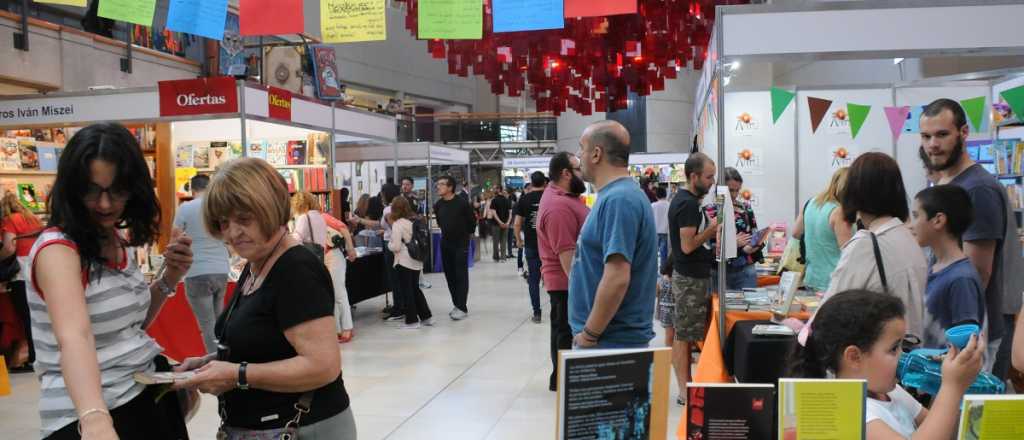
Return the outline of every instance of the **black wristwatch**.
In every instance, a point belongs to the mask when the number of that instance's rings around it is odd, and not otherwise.
[[[242,361],[239,366],[237,384],[237,388],[241,390],[249,390],[249,385],[246,376],[247,362]]]

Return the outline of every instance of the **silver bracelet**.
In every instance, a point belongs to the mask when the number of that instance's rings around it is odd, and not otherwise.
[[[93,414],[99,413],[106,414],[109,418],[111,416],[108,410],[100,408],[91,408],[79,414],[78,419],[79,422],[77,427],[79,436],[81,433],[81,422],[87,417]]]
[[[176,294],[176,290],[168,284],[164,278],[161,277],[156,279],[155,283],[156,287],[168,298],[172,297]]]

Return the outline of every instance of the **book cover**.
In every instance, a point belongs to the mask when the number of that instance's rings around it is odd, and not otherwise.
[[[193,167],[193,154],[194,146],[190,143],[178,145],[176,152],[175,161],[176,168],[188,168]]]
[[[49,142],[53,141],[52,131],[49,129],[33,129],[31,137],[38,141]]]
[[[306,165],[307,147],[305,141],[288,141],[287,146],[287,165]]]
[[[17,138],[0,138],[0,168],[7,170],[21,170],[21,159]]]
[[[39,170],[39,158],[38,149],[36,145],[36,140],[32,138],[20,138],[18,141],[19,153],[20,151],[21,168],[27,170]]]
[[[329,134],[323,133],[312,133],[308,136],[307,145],[314,146],[308,149],[309,158],[307,162],[311,165],[324,165],[328,163],[330,155],[330,145],[331,139]]]
[[[314,80],[315,90],[318,98],[328,100],[342,98],[342,88],[336,62],[336,55],[335,48],[330,45],[310,45],[311,50],[310,55],[312,59],[312,65],[314,73]]]
[[[784,440],[811,440],[824,439],[847,440],[865,440],[866,380],[784,379],[779,379],[778,402],[778,438]]]
[[[40,211],[42,207],[41,201],[37,194],[35,185],[30,183],[25,184],[17,184],[17,189],[19,200],[22,204],[24,206],[32,211]]]
[[[671,351],[667,348],[561,351],[559,355],[556,440],[577,440],[603,438],[638,439],[663,439],[667,437],[668,393],[670,385]]]
[[[198,143],[194,146],[193,153],[193,167],[201,169],[208,168],[210,167],[209,162],[209,145],[202,143]]]
[[[957,440],[1016,440],[1024,438],[1024,428],[1020,423],[1024,418],[1024,395],[966,395],[963,402]]]
[[[277,169],[278,172],[282,177],[285,181],[289,192],[295,192],[298,188],[298,180],[297,170],[293,169]]]
[[[269,145],[268,141],[262,140],[263,141],[251,142],[249,145],[247,153],[249,157],[259,158],[265,160],[267,159],[267,149]]]
[[[15,179],[7,178],[0,178],[0,191],[2,191],[1,195],[5,195],[9,193],[17,195],[18,193],[17,182]]]
[[[227,142],[211,142],[209,148],[209,168],[216,169],[223,163],[228,161],[230,152]]]
[[[767,440],[773,438],[774,396],[774,384],[714,384],[688,383],[686,392],[688,397],[685,417],[686,423],[686,440]]]
[[[1015,174],[1024,175],[1024,141],[1016,141],[1015,158],[1015,166],[1013,172]]]
[[[243,152],[242,144],[239,142],[228,142],[228,146],[230,154],[229,160],[230,159],[242,158],[244,153]]]
[[[58,162],[57,149],[61,148],[57,144],[51,143],[40,143],[37,145],[39,161],[39,169],[42,171],[56,171]]]
[[[278,166],[286,165],[288,164],[287,157],[287,142],[271,142],[267,149],[267,160],[270,164]]]

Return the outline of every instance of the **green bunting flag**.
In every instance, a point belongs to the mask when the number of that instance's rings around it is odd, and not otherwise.
[[[985,109],[985,103],[986,99],[983,95],[978,97],[962,100],[961,99],[960,103],[968,118],[975,132],[980,132],[982,128],[983,117]]]
[[[870,111],[871,107],[870,105],[863,105],[848,103],[847,106],[847,112],[849,116],[852,138],[855,139],[863,125]]]
[[[773,123],[776,123],[782,114],[795,97],[795,93],[783,89],[772,87],[771,90],[771,103],[773,118]]]
[[[1001,96],[1005,99],[1007,103],[1012,109],[1018,120],[1024,121],[1024,86],[1013,88],[1001,92]]]

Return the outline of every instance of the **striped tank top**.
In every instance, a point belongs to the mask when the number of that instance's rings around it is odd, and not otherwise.
[[[150,290],[139,268],[124,257],[122,267],[103,266],[83,275],[87,307],[95,342],[101,377],[102,394],[108,408],[113,409],[129,402],[144,390],[144,386],[135,382],[132,375],[137,372],[150,372],[154,371],[153,360],[163,349],[148,336],[142,326],[151,303]],[[46,292],[41,292],[36,284],[37,272],[29,272],[31,280],[26,286],[36,358],[34,367],[41,383],[41,393],[39,405],[42,438],[46,437],[77,420],[78,416],[65,384],[60,365],[60,352],[46,303]],[[35,259],[39,252],[48,246],[58,244],[77,250],[77,246],[57,228],[49,228],[41,233],[29,254],[30,268],[35,269]]]

